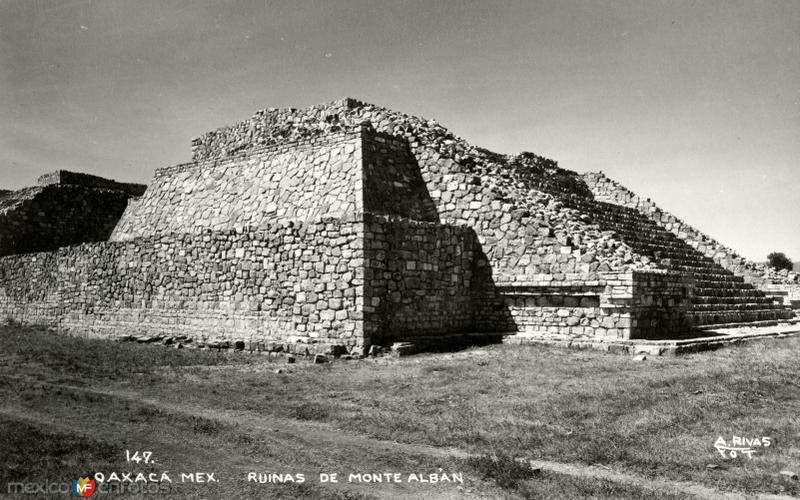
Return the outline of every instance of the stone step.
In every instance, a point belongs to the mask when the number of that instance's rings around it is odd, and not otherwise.
[[[647,257],[669,269],[689,274],[694,284],[692,303],[688,314],[699,324],[731,323],[783,319],[792,316],[783,305],[777,304],[762,292],[729,271],[644,215],[631,208],[587,199],[571,199],[571,204],[589,215],[591,221],[604,231],[612,231],[636,253]]]
[[[785,310],[785,307],[780,305],[752,303],[733,303],[711,304],[702,304],[693,302],[690,307],[690,311],[703,312],[717,312],[721,311],[754,310]]]
[[[766,310],[732,311],[725,312],[719,311],[708,312],[698,311],[690,311],[688,315],[693,321],[695,325],[707,325],[737,323],[744,323],[756,321],[763,321],[785,319],[791,318],[793,314],[789,311],[785,311],[770,309]]]
[[[696,304],[735,304],[750,303],[771,305],[775,303],[774,300],[768,297],[760,297],[756,296],[750,297],[735,296],[731,297],[709,296],[694,296],[691,301]]]

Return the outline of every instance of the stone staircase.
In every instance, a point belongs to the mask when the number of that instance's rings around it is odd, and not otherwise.
[[[793,318],[795,314],[786,306],[779,304],[739,276],[735,275],[696,250],[671,232],[666,230],[636,210],[618,205],[577,196],[564,199],[565,204],[580,210],[604,231],[612,231],[637,253],[650,259],[666,269],[689,273],[694,281],[694,295],[689,313],[695,326],[782,320]]]

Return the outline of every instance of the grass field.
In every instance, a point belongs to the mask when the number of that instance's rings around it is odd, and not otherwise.
[[[800,470],[800,338],[765,341],[720,351],[636,362],[623,355],[549,347],[492,345],[454,353],[293,365],[243,353],[223,353],[67,337],[33,329],[0,327],[0,487],[4,496],[7,483],[64,483],[93,472],[168,472],[175,482],[164,485],[164,498],[685,498],[688,490],[668,485],[695,485],[707,491],[800,496],[798,482],[778,472]],[[462,474],[463,483],[349,483],[349,473]],[[771,437],[771,447],[758,449],[753,458],[723,459],[713,447],[718,436]],[[632,479],[618,480],[544,468],[538,472],[512,458],[560,463],[586,470],[606,470]],[[256,484],[247,482],[248,472],[305,474],[304,484]],[[179,483],[180,472],[212,472],[219,482],[204,484]],[[152,451],[155,464],[125,462],[125,451]],[[319,483],[318,473],[339,473],[339,484]],[[99,493],[95,497],[126,497]]]

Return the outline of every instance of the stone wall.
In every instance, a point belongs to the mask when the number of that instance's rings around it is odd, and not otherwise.
[[[199,341],[251,341],[353,346],[364,344],[361,308],[363,301],[362,224],[352,221],[326,219],[307,223],[289,222],[260,229],[157,236],[122,242],[95,243],[62,248],[54,252],[0,258],[0,317],[25,323],[42,324],[76,332],[113,337],[133,334],[150,335],[189,336]]]
[[[606,290],[600,306],[607,312],[616,309],[630,316],[630,336],[625,338],[645,339],[668,338],[673,335],[687,332],[691,328],[693,323],[691,307],[694,285],[690,276],[685,273],[662,271],[658,272],[634,272],[606,276]]]
[[[346,217],[366,212],[402,216],[424,221],[437,221],[438,217],[414,159],[405,142],[359,125],[328,134],[242,152],[235,156],[179,165],[158,170],[146,193],[129,207],[112,236],[111,240],[125,240],[142,236],[196,231],[208,229],[217,231],[245,227],[260,227],[278,220],[313,220],[320,217]]]
[[[0,258],[0,318],[105,337],[146,336],[189,337],[200,343],[238,342],[278,343],[292,350],[338,347],[346,349],[434,335],[471,332],[474,314],[487,305],[473,302],[475,283],[472,278],[477,247],[475,233],[468,228],[367,214],[362,218],[328,218],[315,221],[287,221],[264,228],[190,233],[144,237],[126,241],[69,246],[50,252]]]
[[[406,141],[390,135],[378,133],[371,129],[362,129],[362,138],[363,184],[360,188],[363,192],[363,210],[368,213],[398,216],[425,222],[439,222],[439,216],[416,161]]]
[[[44,325],[53,326],[62,315],[62,305],[59,292],[60,277],[59,268],[60,259],[57,252],[43,252],[39,253],[0,257],[0,320],[13,320],[23,324]]]
[[[537,273],[587,273],[587,278],[598,269],[643,270],[654,268],[613,235],[604,233],[582,219],[579,212],[564,206],[557,198],[568,192],[585,196],[591,194],[576,173],[559,168],[555,162],[529,153],[513,156],[500,155],[472,145],[434,121],[408,115],[351,99],[341,100],[302,109],[266,109],[258,112],[250,119],[207,133],[192,142],[194,161],[220,160],[288,140],[312,140],[368,121],[377,131],[405,141],[420,173],[440,220],[448,224],[466,225],[475,230],[498,279],[528,281]]]
[[[27,188],[7,194],[0,199],[0,256],[5,255],[52,250],[62,246],[86,242],[107,240],[123,213],[131,196],[131,190],[98,188],[69,184],[50,183],[40,187]]]
[[[532,188],[532,182],[517,175],[526,168],[490,163],[486,171],[472,171],[453,159],[453,155],[464,163],[469,157],[468,153],[445,153],[420,145],[414,152],[442,222],[470,226],[477,235],[496,280],[503,281],[529,282],[536,274],[568,274],[580,273],[589,281],[599,269],[646,270],[652,267],[612,234],[604,233],[581,218],[579,211],[568,208],[553,195]],[[546,178],[550,174],[542,173],[541,177]]]
[[[618,318],[610,317],[606,319],[600,307],[600,299],[605,285],[598,280],[593,283],[577,284],[548,280],[546,284],[517,286],[499,286],[498,290],[509,313],[511,327],[522,336],[558,335],[567,337],[606,336],[606,329],[612,332],[608,335],[623,336],[615,328],[621,332],[624,326],[618,323]]]
[[[477,243],[475,235],[471,228],[368,216],[365,223],[365,327],[375,343],[454,333],[466,333],[473,330],[473,316],[484,304],[473,302],[473,266]],[[497,324],[492,331],[500,331]]]
[[[551,276],[541,276],[542,282],[523,286],[498,286],[498,291],[509,311],[512,323],[521,336],[534,336],[551,335],[574,338],[645,339],[680,335],[692,328],[689,313],[693,286],[690,279],[683,273],[634,271],[619,273],[600,273],[597,280],[589,282],[557,281]]]
[[[563,202],[570,198],[609,201],[640,209],[649,214],[658,208],[617,185],[607,183],[593,174],[581,175],[558,167],[556,162],[531,153],[500,155],[475,146],[452,133],[435,121],[408,115],[348,98],[302,109],[267,109],[259,111],[249,119],[202,135],[191,142],[195,161],[224,158],[247,150],[298,138],[320,137],[345,127],[368,122],[377,130],[407,140],[441,220],[451,224],[468,225],[475,230],[498,279],[529,281],[533,274],[547,273],[583,272],[589,280],[596,270],[634,271],[663,269],[659,265],[629,246],[620,235],[598,229],[586,214]],[[753,273],[746,271],[751,266],[728,249],[699,233],[696,244],[689,227],[668,214],[657,211],[659,223],[663,213],[667,218],[667,229],[683,236],[703,254],[712,255],[723,267],[758,280],[764,280],[764,274],[760,269]],[[768,272],[767,281],[784,283],[797,278],[776,276]]]
[[[361,139],[359,130],[344,131],[324,137],[247,152],[223,160],[184,164],[157,170],[145,194],[125,212],[111,239],[117,241],[145,236],[206,230],[218,231],[246,227],[262,227],[281,219],[298,220],[313,220],[324,216],[342,217],[360,212],[363,201],[356,197],[361,175]]]

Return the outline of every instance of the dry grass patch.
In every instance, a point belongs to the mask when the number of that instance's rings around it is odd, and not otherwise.
[[[32,408],[45,403],[29,381],[37,380],[133,391],[172,405],[241,412],[256,419],[280,418],[324,425],[329,429],[386,441],[461,449],[480,456],[497,449],[511,456],[573,463],[598,464],[651,477],[696,482],[718,489],[800,495],[799,484],[777,474],[784,469],[800,471],[800,357],[800,338],[763,341],[740,347],[674,358],[655,358],[639,364],[622,355],[548,347],[495,345],[451,354],[420,355],[408,358],[338,362],[325,365],[281,365],[283,374],[273,372],[278,365],[260,356],[219,353],[81,339],[70,339],[32,330],[7,329],[0,333],[0,393],[13,393]],[[753,459],[723,460],[712,446],[718,436],[771,436],[775,445],[759,451]],[[545,476],[520,481],[514,490],[519,496],[533,483],[552,494],[568,479]],[[214,425],[198,421],[188,433],[215,440],[229,431],[216,432]],[[569,487],[572,493],[592,487],[592,481],[575,481]],[[101,399],[90,403],[102,407],[107,404]],[[181,425],[185,423],[167,421],[166,427]],[[117,415],[122,423],[131,416]]]

